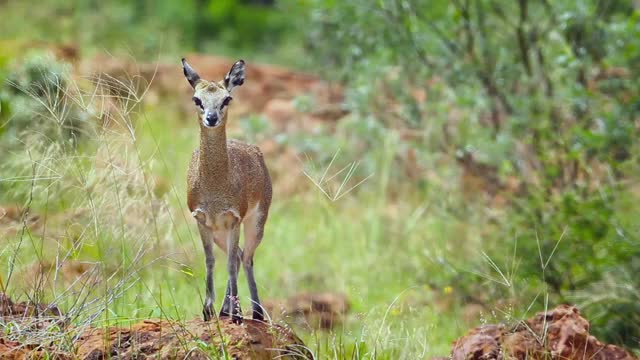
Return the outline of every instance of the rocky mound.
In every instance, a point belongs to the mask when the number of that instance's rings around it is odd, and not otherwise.
[[[182,323],[159,320],[147,320],[125,328],[90,329],[76,342],[77,348],[76,357],[83,359],[100,359],[114,357],[121,359],[131,359],[143,357],[168,359],[185,358],[194,359],[225,358],[226,353],[230,359],[312,359],[311,355],[302,342],[291,330],[282,327],[248,319],[240,326],[229,321],[207,322],[197,319]]]
[[[451,356],[452,360],[510,359],[545,360],[553,359],[564,360],[576,359],[605,360],[630,360],[637,359],[624,349],[620,347],[603,343],[589,333],[589,322],[581,316],[576,306],[561,305],[550,311],[539,313],[530,319],[518,323],[510,327],[503,325],[487,325],[476,328],[454,342]]]
[[[312,355],[301,340],[289,329],[281,326],[247,319],[240,326],[226,320],[207,322],[197,319],[184,322],[161,320],[145,320],[127,327],[112,327],[83,329],[66,326],[57,308],[43,304],[15,303],[3,294],[0,294],[1,326],[6,330],[0,336],[0,359],[46,358],[67,359],[104,359],[108,358],[129,359],[147,358],[162,359],[188,358],[193,359],[227,358],[234,359],[313,359]]]

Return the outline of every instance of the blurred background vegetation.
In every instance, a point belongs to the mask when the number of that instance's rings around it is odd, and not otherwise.
[[[338,202],[327,201],[314,186],[276,198],[270,228],[258,259],[257,273],[265,285],[267,296],[286,296],[300,290],[338,289],[350,296],[357,314],[337,334],[325,335],[353,346],[377,347],[363,324],[381,317],[397,296],[402,299],[397,318],[370,327],[388,329],[390,339],[382,347],[390,358],[412,358],[422,347],[407,349],[403,341],[393,342],[391,334],[401,331],[407,342],[424,343],[430,353],[442,353],[465,325],[458,319],[470,303],[482,306],[484,317],[517,318],[559,303],[577,303],[591,323],[593,333],[606,340],[640,350],[640,188],[639,179],[640,81],[640,2],[629,0],[515,0],[251,1],[247,0],[123,1],[1,1],[0,78],[4,79],[0,89],[0,203],[35,204],[40,212],[59,201],[58,208],[75,206],[73,188],[34,199],[30,182],[10,181],[18,175],[29,176],[33,162],[25,159],[25,148],[66,159],[63,154],[98,151],[94,139],[104,139],[90,108],[71,101],[62,112],[47,111],[69,92],[75,60],[58,60],[39,55],[48,49],[73,49],[72,59],[104,54],[141,63],[172,63],[187,53],[213,54],[269,63],[318,75],[345,90],[337,105],[344,115],[311,131],[277,131],[268,115],[252,114],[242,117],[236,136],[256,142],[272,140],[327,167],[338,148],[345,159],[358,160],[357,176],[374,175]],[[175,207],[184,199],[182,174],[196,137],[188,123],[171,121],[172,104],[190,101],[187,97],[149,104],[132,113],[142,168],[165,179],[172,189],[156,195]],[[292,101],[299,113],[312,113],[317,102],[312,95],[301,94]],[[185,303],[190,296],[173,299],[172,306],[190,318],[201,305]],[[284,244],[298,257],[279,267],[277,253]],[[284,284],[275,280],[279,272],[298,273],[300,277]],[[189,234],[189,223],[174,224],[168,232]],[[189,264],[201,282],[201,256]],[[275,169],[275,178],[288,176],[284,169]],[[193,240],[180,243],[200,250]],[[327,257],[314,260],[313,249]],[[166,166],[176,161],[181,171]]]

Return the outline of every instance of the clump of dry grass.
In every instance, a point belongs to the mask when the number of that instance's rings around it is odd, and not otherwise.
[[[88,326],[96,321],[138,281],[141,273],[152,263],[162,258],[155,250],[171,240],[173,222],[165,200],[154,194],[154,179],[149,174],[148,163],[139,153],[134,120],[147,87],[140,89],[139,78],[119,79],[103,75],[74,79],[61,73],[48,73],[43,66],[42,82],[31,85],[11,80],[8,85],[27,99],[22,105],[34,107],[19,109],[22,114],[31,112],[33,121],[20,125],[19,131],[9,134],[12,138],[3,142],[7,151],[0,165],[0,189],[7,189],[0,197],[0,201],[18,204],[20,214],[13,225],[17,230],[6,234],[6,245],[0,253],[1,260],[0,291],[14,298],[27,298],[30,303],[47,303],[63,311],[58,320],[33,326],[20,318],[0,322],[8,339],[15,339],[25,343],[59,342],[74,339]],[[88,265],[70,275],[67,264],[80,262]],[[73,126],[74,131],[66,131],[81,118],[83,126]],[[75,324],[65,332],[55,331],[69,324]],[[9,119],[5,126],[11,126],[16,117]]]

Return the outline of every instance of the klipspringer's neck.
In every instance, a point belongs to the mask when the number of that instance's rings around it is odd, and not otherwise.
[[[227,148],[226,127],[226,119],[222,119],[222,125],[215,127],[207,127],[200,123],[200,138],[199,161],[199,174],[204,182],[221,185],[224,181],[228,179],[229,169],[229,161]]]

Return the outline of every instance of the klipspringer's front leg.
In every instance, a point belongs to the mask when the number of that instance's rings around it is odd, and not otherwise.
[[[240,262],[239,235],[239,226],[229,232],[227,240],[228,268],[229,277],[228,281],[226,294],[220,316],[231,316],[234,323],[242,323],[242,313],[238,296],[237,281]]]
[[[230,300],[230,291],[231,283],[229,279],[227,283],[226,291],[222,307],[220,312],[220,316],[223,317],[228,316],[226,317],[231,316],[232,311],[231,306],[232,308],[232,303]],[[238,269],[239,267],[243,257],[242,250],[243,249],[238,249]],[[237,306],[241,309],[239,304],[238,302]]]
[[[209,321],[215,315],[214,309],[215,295],[213,271],[214,270],[215,260],[213,252],[213,232],[203,224],[198,224],[198,226],[205,254],[206,276],[206,293],[203,308],[203,316],[205,321]]]

